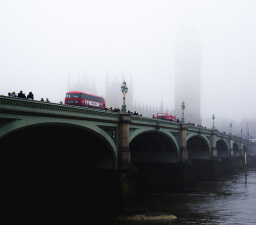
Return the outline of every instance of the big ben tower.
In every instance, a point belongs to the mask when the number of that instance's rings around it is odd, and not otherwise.
[[[175,48],[175,113],[180,119],[182,115],[181,105],[184,100],[185,106],[185,122],[189,122],[197,124],[201,124],[201,118],[200,114],[201,108],[201,45],[200,40],[196,33],[193,23],[184,24],[182,28],[178,34]]]

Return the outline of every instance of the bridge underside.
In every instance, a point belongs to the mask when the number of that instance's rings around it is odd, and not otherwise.
[[[83,214],[88,214],[100,211],[106,212],[111,207],[107,206],[113,198],[114,188],[112,183],[115,183],[113,175],[114,161],[112,152],[110,148],[102,138],[87,130],[75,126],[53,125],[45,126],[32,126],[12,133],[0,139],[1,153],[1,160],[4,160],[3,170],[6,177],[4,188],[4,192],[8,194],[10,202],[14,201],[23,204],[25,203],[35,207],[38,211],[47,213],[49,210],[53,212],[58,209],[68,210],[84,210]],[[23,207],[22,205],[17,207]]]
[[[243,146],[243,151],[247,153],[248,151],[246,145]]]
[[[239,145],[237,143],[233,143],[233,150],[234,156],[239,156],[240,155],[239,150]]]
[[[178,166],[177,148],[171,138],[166,135],[162,133],[156,132],[146,132],[137,136],[132,140],[130,144],[131,158],[131,163],[138,168],[140,176],[140,184],[144,192],[165,191],[176,188],[177,184],[173,181],[175,181],[174,177],[178,177],[179,173],[177,168]]]
[[[114,168],[114,158],[109,147],[104,140],[88,130],[80,128],[76,126],[54,125],[47,124],[49,125],[33,126],[24,128],[10,134],[0,139],[0,143],[4,152],[12,157],[17,159],[16,163],[22,165],[31,165],[31,168],[41,166],[39,167],[54,166],[64,168],[74,169],[75,168],[79,170],[92,167],[101,168]]]
[[[208,143],[200,136],[192,136],[187,142],[188,153],[188,157],[190,160],[199,159],[210,159],[210,151]]]
[[[168,137],[167,136],[160,133],[154,132],[146,132],[144,133],[139,135],[135,138],[134,138],[130,144],[131,158],[131,163],[173,163],[177,162],[177,149],[173,141]]]
[[[227,158],[228,156],[228,147],[225,141],[223,140],[218,140],[216,143],[217,153],[217,157],[222,158]]]

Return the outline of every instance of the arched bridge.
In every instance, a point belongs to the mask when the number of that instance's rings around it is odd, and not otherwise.
[[[117,168],[121,165],[132,163],[176,163],[185,160],[222,158],[226,158],[236,156],[240,156],[247,151],[248,143],[243,139],[233,136],[221,133],[216,130],[208,129],[191,125],[124,114],[90,108],[85,108],[68,105],[64,105],[16,98],[0,96],[0,142],[1,150],[5,152],[11,152],[15,151],[16,157],[24,159],[31,156],[31,155],[44,160],[57,160],[66,164],[72,161],[74,165],[78,167],[83,165],[87,167],[108,168]]]

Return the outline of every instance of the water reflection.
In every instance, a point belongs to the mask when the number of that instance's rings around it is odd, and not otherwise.
[[[255,208],[256,204],[256,175],[255,171],[247,171],[247,173],[241,173],[238,175],[233,176],[222,182],[204,182],[198,183],[199,192],[180,194],[153,194],[143,195],[141,202],[141,206],[145,207],[148,212],[158,212],[177,215],[177,219],[164,220],[138,221],[118,221],[114,223],[118,225],[132,224],[134,225],[147,224],[171,224],[175,225],[190,224],[200,224],[204,225],[221,224],[240,224],[247,225],[256,224]]]

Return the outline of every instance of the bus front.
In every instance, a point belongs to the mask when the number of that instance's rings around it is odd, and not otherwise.
[[[77,91],[69,91],[71,92],[67,92],[66,95],[65,100],[65,104],[72,105],[80,105],[82,104],[81,99],[81,97],[82,93]]]

